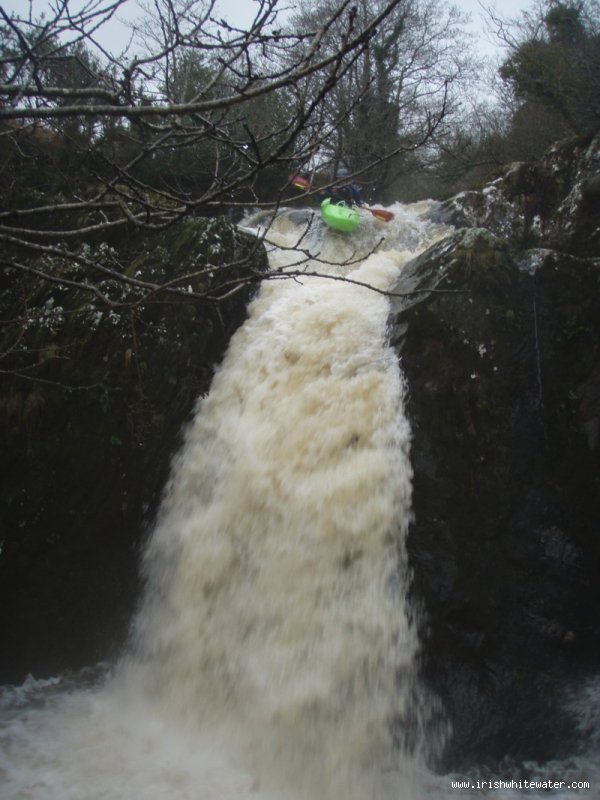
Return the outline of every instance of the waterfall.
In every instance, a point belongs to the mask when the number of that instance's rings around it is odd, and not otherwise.
[[[167,799],[288,798],[407,800],[423,796],[422,742],[415,733],[423,700],[415,697],[414,664],[417,641],[406,605],[407,576],[403,545],[411,513],[410,430],[403,410],[404,387],[397,360],[387,341],[388,299],[365,286],[387,291],[401,278],[403,263],[446,232],[427,219],[427,204],[393,207],[396,217],[388,226],[369,218],[352,237],[325,231],[309,214],[281,213],[265,233],[273,273],[248,308],[248,319],[235,335],[208,395],[200,399],[183,448],[175,461],[160,515],[144,556],[146,589],[134,627],[132,646],[105,683],[74,687],[64,678],[27,684],[3,695],[0,773],[6,798],[121,798]],[[284,277],[298,261],[297,244],[312,258],[299,268],[322,276]],[[263,217],[245,221],[259,233]]]

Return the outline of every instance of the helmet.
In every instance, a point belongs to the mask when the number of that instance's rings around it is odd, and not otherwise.
[[[348,169],[342,166],[336,170],[336,178],[343,178],[348,177],[350,173],[349,173]]]

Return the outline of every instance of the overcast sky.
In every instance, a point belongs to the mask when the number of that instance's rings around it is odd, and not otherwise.
[[[480,51],[487,54],[493,54],[495,49],[485,33],[484,14],[479,0],[455,0],[451,3],[472,16],[470,28],[478,37]],[[252,20],[258,6],[255,0],[217,0],[217,15],[226,17],[231,23],[242,26]],[[502,16],[510,18],[518,16],[521,11],[531,8],[533,0],[495,0],[486,0],[485,5],[495,4]],[[108,40],[102,39],[105,46],[110,43],[118,51],[127,40],[127,30],[116,21],[112,21],[106,28]],[[30,0],[0,0],[0,5],[7,12],[27,13]],[[133,19],[139,15],[137,0],[127,0],[117,14],[118,17]],[[42,12],[48,5],[46,0],[32,0],[34,15]],[[281,7],[297,8],[298,0],[282,0]],[[81,5],[81,0],[71,0],[71,4],[74,9]]]

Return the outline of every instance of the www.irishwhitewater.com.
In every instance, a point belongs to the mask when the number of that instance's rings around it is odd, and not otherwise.
[[[465,789],[590,789],[590,781],[574,781],[568,782],[560,780],[528,780],[524,779],[514,780],[482,780],[478,779],[475,781],[466,780],[460,781],[452,781],[452,788]]]

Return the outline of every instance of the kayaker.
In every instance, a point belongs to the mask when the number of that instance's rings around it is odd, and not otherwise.
[[[364,205],[360,192],[359,186],[350,180],[337,186],[329,187],[321,192],[323,198],[329,197],[335,203],[344,202],[350,206],[356,205],[360,206]],[[338,180],[349,177],[349,171],[344,167],[339,167],[335,174],[335,179]]]
[[[378,219],[385,222],[391,221],[394,217],[393,213],[384,209],[370,208],[363,203],[358,186],[350,181],[338,187],[331,187],[315,191],[321,203],[321,209],[323,213],[323,204],[326,199],[330,201],[328,206],[333,206],[337,203],[345,205],[352,209],[354,205],[358,205]],[[303,192],[310,192],[312,188],[309,180],[299,175],[292,174],[288,176],[291,186]],[[348,170],[342,166],[336,171],[335,179],[339,180],[349,176]]]

